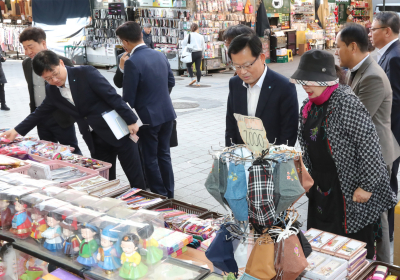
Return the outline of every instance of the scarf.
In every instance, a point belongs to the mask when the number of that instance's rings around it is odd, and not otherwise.
[[[302,112],[303,118],[307,119],[308,115],[308,113],[311,109],[312,104],[320,105],[326,102],[330,97],[334,91],[338,88],[339,84],[337,84],[333,86],[328,86],[325,90],[320,96],[313,98],[309,98],[309,100],[305,106],[304,107]]]

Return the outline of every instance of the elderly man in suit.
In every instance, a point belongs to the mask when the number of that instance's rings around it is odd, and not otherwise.
[[[257,117],[261,119],[267,134],[268,141],[277,145],[284,144],[294,146],[297,140],[298,116],[299,111],[297,93],[294,84],[290,83],[288,79],[268,68],[265,64],[265,54],[262,53],[262,44],[260,39],[254,34],[244,34],[234,38],[231,42],[229,47],[228,54],[238,75],[230,79],[229,86],[229,92],[226,117],[226,122],[225,143],[227,147],[233,144],[242,144],[243,141],[240,135],[234,113],[249,116]]]
[[[32,113],[41,105],[46,96],[45,81],[32,70],[32,60],[39,51],[47,50],[46,37],[46,33],[40,28],[31,27],[26,29],[19,35],[19,40],[25,50],[25,54],[27,57],[22,64],[25,77],[28,87],[30,102],[30,109]],[[40,123],[37,127],[38,134],[40,139],[74,147],[75,149],[74,153],[81,154],[76,136],[75,127],[74,125],[75,121],[70,115],[60,110],[55,110],[47,119]],[[59,57],[66,66],[73,67],[73,65],[71,61],[65,57],[59,56]]]
[[[129,138],[129,134],[119,139],[114,134],[102,115],[108,112],[115,110],[126,123],[131,134],[135,135],[134,124],[136,120],[136,116],[108,82],[94,67],[90,66],[69,67],[64,65],[63,61],[52,51],[46,50],[38,53],[33,60],[33,68],[36,74],[46,80],[46,97],[40,106],[13,129],[1,134],[12,141],[18,134],[25,135],[46,118],[52,115],[55,110],[60,110],[74,117],[85,142],[88,146],[92,157],[113,164],[109,175],[110,179],[115,179],[115,165],[117,156],[126,175],[132,187],[144,189],[144,181],[139,157],[137,144]]]
[[[365,27],[353,23],[345,26],[337,36],[336,41],[337,47],[336,54],[339,58],[340,66],[349,68],[347,76],[347,83],[365,106],[369,112],[375,125],[380,141],[383,157],[390,172],[393,163],[400,155],[400,148],[391,130],[391,122],[392,92],[390,83],[385,73],[377,63],[373,60],[368,51],[368,35]],[[383,212],[381,218],[383,235],[381,241],[378,242],[377,257],[380,261],[390,262],[390,251],[389,230],[387,212]]]
[[[397,13],[393,12],[380,12],[375,17],[370,30],[369,36],[373,45],[378,49],[377,61],[384,71],[389,79],[393,93],[393,98],[391,114],[391,128],[398,143],[400,143],[400,71],[400,44],[399,40],[400,24],[400,19]],[[392,171],[390,185],[397,196],[398,193],[398,184],[397,177],[400,161],[400,157],[394,161]],[[394,209],[390,209],[388,213],[390,238],[393,240],[394,224]]]

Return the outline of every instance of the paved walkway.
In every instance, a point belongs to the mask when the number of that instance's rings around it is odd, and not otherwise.
[[[208,152],[213,147],[215,149],[224,144],[225,125],[226,103],[229,91],[228,84],[233,73],[219,73],[209,77],[202,77],[201,83],[211,87],[199,88],[187,87],[189,78],[178,78],[171,95],[173,102],[192,102],[200,104],[197,108],[187,109],[177,109],[177,126],[179,146],[171,149],[172,158],[175,177],[175,198],[214,211],[225,213],[223,207],[206,191],[204,184],[212,164],[212,159]],[[8,112],[0,111],[0,127],[14,127],[29,114],[29,98],[27,86],[23,74],[21,61],[8,60],[2,65],[8,81],[5,88],[7,104],[12,110]],[[294,62],[283,64],[269,64],[268,67],[288,77],[297,69],[300,57],[294,56]],[[295,205],[301,216],[300,220],[305,230],[308,205],[308,201],[305,196]],[[80,147],[84,155],[90,156],[88,149],[81,136],[78,135]],[[301,87],[297,86],[299,105],[308,96]],[[117,177],[122,180],[127,181],[126,177],[119,163],[117,167]],[[99,71],[112,83],[113,71],[101,70]],[[35,128],[29,135],[37,135]],[[117,89],[118,94],[123,92]]]

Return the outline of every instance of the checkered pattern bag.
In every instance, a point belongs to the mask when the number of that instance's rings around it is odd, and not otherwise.
[[[275,219],[274,191],[274,187],[272,175],[272,167],[268,164],[262,164],[258,165],[254,165],[250,168],[249,181],[247,195],[248,208],[250,223],[268,227],[272,225]]]

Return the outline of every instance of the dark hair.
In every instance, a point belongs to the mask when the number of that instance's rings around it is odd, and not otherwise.
[[[121,40],[125,40],[129,42],[136,43],[141,41],[142,39],[142,31],[140,25],[137,23],[132,21],[128,21],[123,24],[117,28],[116,33],[116,34]]]
[[[138,229],[137,232],[141,239],[148,239],[154,232],[154,227],[152,223],[148,222],[147,221],[147,225],[142,228]]]
[[[369,40],[367,31],[365,27],[355,23],[350,23],[345,25],[343,29],[340,32],[340,40],[343,41],[348,47],[351,43],[355,42],[362,53],[364,53],[368,51]]]
[[[57,221],[61,221],[62,219],[62,215],[59,214],[54,212],[48,212],[47,215],[47,217],[50,217],[56,219]]]
[[[341,67],[337,65],[335,65],[336,74],[339,79],[339,84],[343,84],[343,85],[347,84],[345,82],[345,75],[346,77],[345,73]]]
[[[124,242],[133,242],[136,247],[139,245],[139,237],[135,234],[128,234],[126,235],[122,238],[123,243]]]
[[[25,29],[24,29],[19,36],[19,42],[22,43],[26,41],[32,40],[38,43],[42,43],[41,42],[46,40],[46,34],[43,29],[35,27],[29,27]]]
[[[377,13],[375,17],[375,20],[379,21],[381,26],[384,27],[390,27],[393,33],[395,34],[399,34],[400,30],[400,19],[399,15],[395,12],[389,11],[384,11]]]
[[[230,44],[228,51],[228,55],[230,59],[231,58],[231,54],[236,54],[238,53],[247,47],[249,47],[251,51],[253,57],[258,57],[262,52],[262,43],[258,36],[255,34],[243,34],[245,35],[240,35],[234,38]]]
[[[222,40],[223,39],[225,41],[231,42],[234,38],[240,35],[247,34],[247,35],[251,35],[255,34],[255,31],[249,27],[245,25],[239,24],[240,25],[231,26],[224,31]]]
[[[198,24],[194,23],[192,23],[191,28],[191,32],[194,32],[199,29],[199,28]]]
[[[34,71],[37,75],[42,76],[43,72],[46,71],[53,71],[55,67],[59,65],[60,63],[60,59],[57,54],[52,51],[48,50],[43,50],[45,51],[41,51],[35,55],[32,62],[32,66]]]

